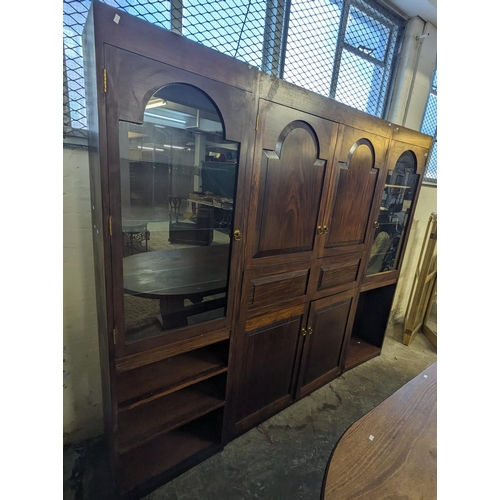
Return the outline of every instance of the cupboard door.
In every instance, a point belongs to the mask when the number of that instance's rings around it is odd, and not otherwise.
[[[384,165],[387,148],[388,140],[382,137],[346,126],[343,130],[341,138],[336,149],[334,163],[336,169],[334,182],[329,194],[329,221],[327,225],[327,232],[322,255],[331,255],[340,252],[362,250],[366,240],[374,196],[380,183],[379,174]]]
[[[354,291],[351,291],[321,299],[311,303],[309,315],[306,329],[307,333],[301,363],[297,393],[297,397],[301,397],[315,390],[331,380],[339,373],[342,350],[348,331],[348,326],[350,322]]]
[[[429,149],[395,141],[391,141],[387,159],[386,177],[381,198],[374,216],[374,226],[371,232],[371,247],[366,249],[365,263],[366,275],[365,282],[377,283],[397,278],[402,261],[418,194],[425,169]]]
[[[230,327],[233,307],[240,289],[243,244],[231,238],[235,223],[239,229],[243,218],[241,208],[237,209],[237,195],[241,193],[246,167],[246,156],[251,136],[246,128],[246,114],[252,112],[251,93],[115,47],[107,47],[108,161],[109,165],[114,307],[118,357],[128,355],[201,334]]]
[[[307,307],[303,305],[263,316],[247,321],[244,330],[238,337],[238,349],[239,355],[236,369],[239,373],[237,405],[235,412],[236,430],[240,432],[262,421],[286,407],[292,402],[298,359],[301,353],[303,336],[301,330]]]
[[[317,221],[322,212],[321,201],[336,135],[337,127],[335,123],[283,106],[268,101],[260,100],[254,163],[253,184],[256,188],[251,201],[251,221],[249,227],[249,234],[254,234],[254,240],[250,250],[255,265],[261,265],[254,261],[270,260],[274,258],[284,260],[310,257],[315,245]]]

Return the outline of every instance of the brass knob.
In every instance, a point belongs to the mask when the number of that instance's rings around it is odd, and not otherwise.
[[[322,226],[318,226],[317,229],[317,233],[321,235],[322,234],[324,233],[324,228]]]
[[[323,226],[323,231],[325,235],[328,231],[328,228],[325,224],[325,226]]]
[[[309,326],[307,329],[307,333],[310,335],[311,335],[313,331],[312,327]]]
[[[301,328],[301,332],[303,336],[306,336],[307,333],[306,328]]]
[[[234,230],[233,234],[235,241],[240,241],[242,237],[242,233],[239,229],[235,229],[237,230]]]
[[[374,227],[377,228],[379,228],[379,224],[378,221],[375,221],[374,223]]]

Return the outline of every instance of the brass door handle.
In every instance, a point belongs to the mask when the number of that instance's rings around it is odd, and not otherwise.
[[[322,234],[324,234],[324,227],[322,226],[317,226],[317,233],[321,235]]]
[[[236,241],[240,241],[242,237],[242,233],[239,229],[235,229],[233,233],[234,239]]]
[[[379,224],[378,221],[375,221],[374,223],[374,227],[377,228],[379,228]]]
[[[301,328],[301,334],[304,336],[306,336],[307,333],[306,328]]]
[[[313,331],[312,327],[309,326],[307,329],[307,333],[310,335],[311,335]]]
[[[326,234],[328,232],[328,228],[325,224],[325,226],[323,226],[323,233]]]

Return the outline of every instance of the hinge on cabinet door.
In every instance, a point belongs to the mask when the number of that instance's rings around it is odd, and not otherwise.
[[[258,126],[259,114],[257,114],[256,119],[255,127],[255,131],[259,130],[258,129]]]
[[[107,91],[107,73],[105,67],[103,70],[103,85],[104,93],[108,92]]]
[[[116,328],[113,328],[113,342],[115,346],[117,342],[117,332]]]
[[[109,233],[111,237],[112,235],[112,216],[108,216],[109,229]]]

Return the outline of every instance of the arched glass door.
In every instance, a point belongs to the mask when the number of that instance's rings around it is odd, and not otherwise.
[[[398,269],[401,252],[404,242],[411,212],[414,208],[414,200],[418,185],[419,176],[417,172],[417,159],[413,151],[405,151],[398,159],[393,170],[389,170],[387,176],[378,217],[375,223],[375,233],[367,268],[367,276]]]
[[[191,85],[177,83],[163,87],[154,94],[146,105],[142,125],[121,121],[119,128],[123,264],[125,342],[128,343],[163,334],[170,331],[226,316],[233,213],[238,162],[239,144],[225,140],[225,127],[219,112],[206,94]]]

